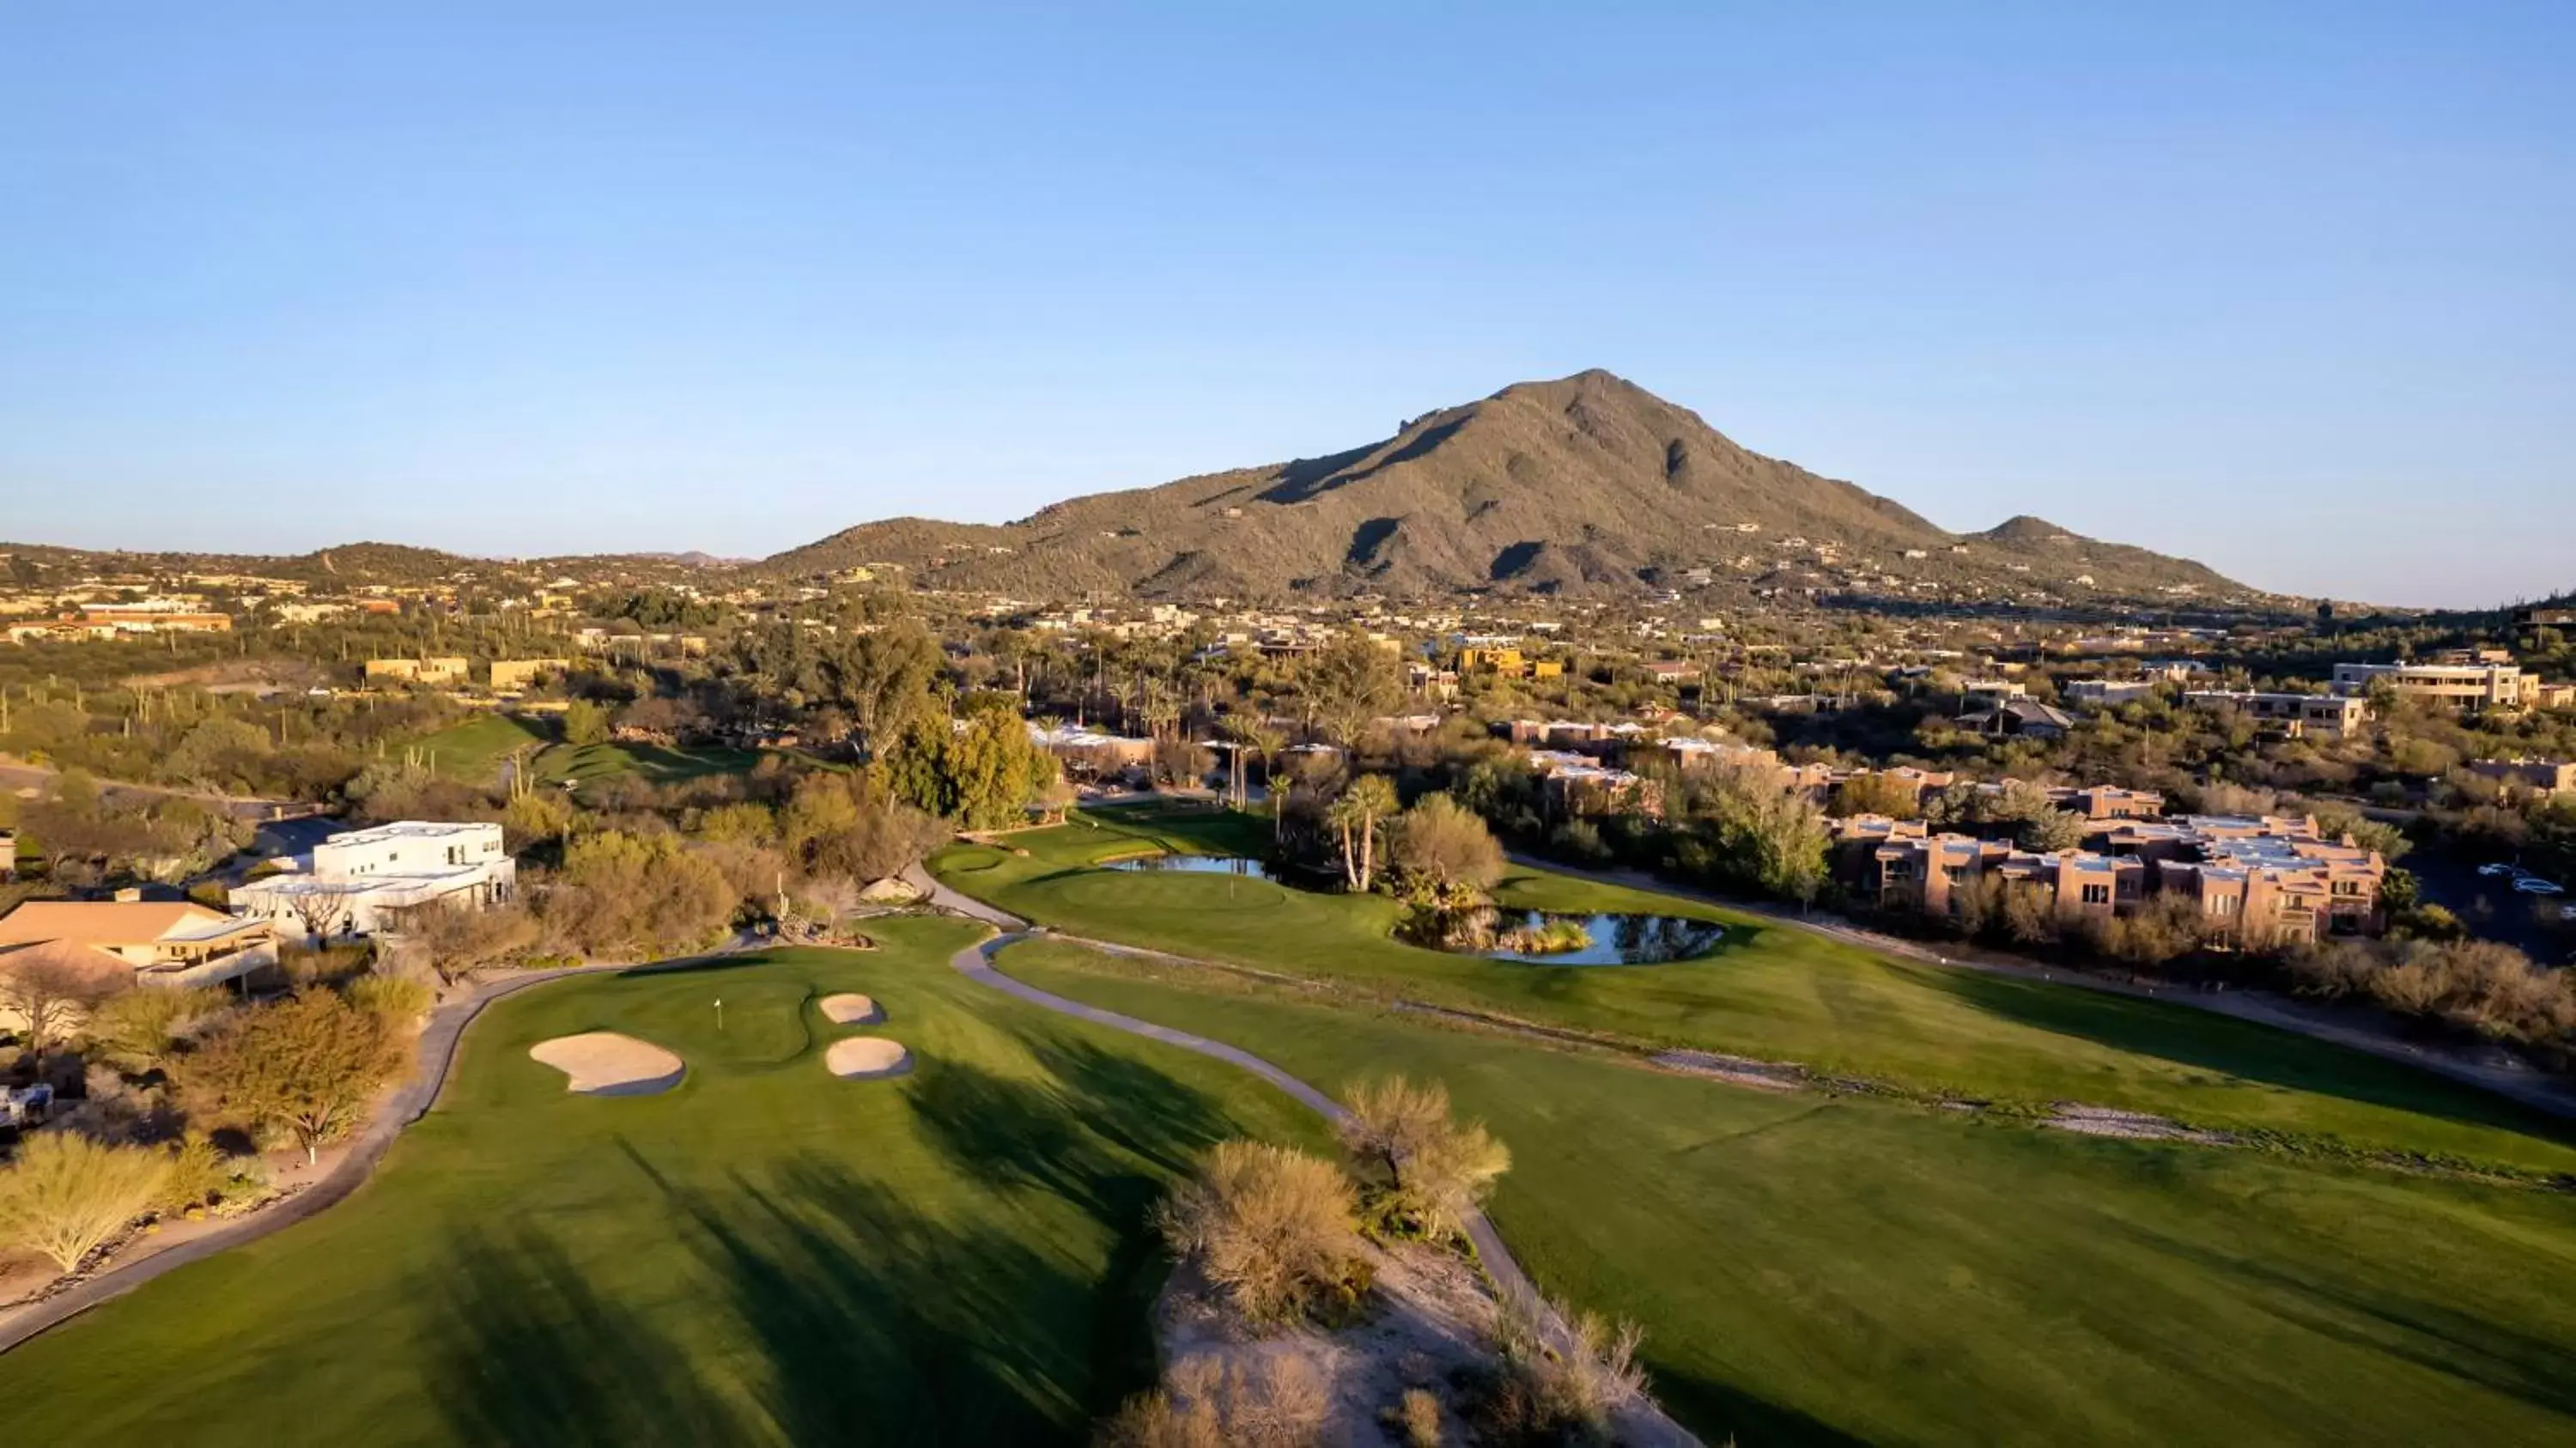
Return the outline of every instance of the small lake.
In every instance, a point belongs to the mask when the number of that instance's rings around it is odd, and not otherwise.
[[[1173,872],[1197,874],[1221,874],[1268,880],[1275,878],[1265,862],[1249,858],[1211,855],[1157,854],[1124,859],[1103,863],[1098,868],[1126,872]]]
[[[1571,966],[1651,965],[1689,960],[1711,954],[1724,939],[1724,925],[1682,917],[1640,913],[1571,914],[1489,907],[1470,911],[1414,913],[1398,930],[1398,939],[1425,948],[1524,963]]]

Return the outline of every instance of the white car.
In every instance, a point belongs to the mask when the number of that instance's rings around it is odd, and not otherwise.
[[[2510,876],[2516,872],[2516,866],[2503,862],[2494,862],[2479,867],[2478,874],[2488,877]]]
[[[2514,888],[2518,892],[2536,895],[2554,896],[2564,893],[2563,887],[2548,880],[2537,877],[2523,877],[2515,881]]]

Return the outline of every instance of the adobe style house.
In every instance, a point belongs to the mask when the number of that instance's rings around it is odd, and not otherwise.
[[[441,903],[472,909],[505,902],[515,896],[516,865],[504,849],[502,825],[490,822],[446,823],[409,821],[347,832],[318,843],[284,872],[251,880],[231,891],[235,910],[265,919],[285,938],[328,940],[370,935],[398,927],[401,911]]]
[[[276,960],[277,931],[265,920],[230,915],[189,901],[151,902],[121,898],[113,901],[29,901],[0,918],[0,968],[37,959],[58,961],[117,985],[192,987],[230,982]]]
[[[1084,781],[1113,777],[1132,769],[1150,767],[1156,751],[1153,739],[1112,734],[1071,725],[1044,726],[1032,720],[1027,726],[1032,742],[1059,762],[1069,779]]]
[[[371,685],[389,683],[413,683],[435,686],[460,686],[467,682],[471,661],[461,656],[418,658],[382,658],[366,660],[364,667],[364,678]]]

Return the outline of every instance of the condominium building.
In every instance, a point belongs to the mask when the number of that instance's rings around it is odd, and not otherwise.
[[[290,858],[284,872],[251,880],[231,892],[236,911],[265,918],[289,938],[325,940],[368,935],[399,926],[400,912],[438,902],[472,910],[510,900],[515,895],[516,865],[504,848],[502,825],[488,822],[453,823],[404,821],[343,833],[315,845],[307,855]]]
[[[2385,664],[2339,663],[2333,667],[2333,687],[2338,694],[2365,695],[2376,685],[2384,685],[2401,698],[2419,699],[2454,708],[2481,709],[2516,709],[2528,706],[2527,690],[2531,682],[2517,664],[2496,662],[2468,663],[2400,663]]]
[[[2312,819],[2208,817],[2117,821],[2094,838],[2096,848],[2044,853],[2025,852],[2004,841],[1931,831],[1921,822],[1863,816],[1835,821],[1839,874],[1862,896],[1879,906],[1955,919],[1965,911],[1965,890],[1986,877],[2045,891],[2051,915],[2064,927],[2126,915],[2161,894],[2188,899],[2221,939],[2254,949],[2365,931],[2375,918],[2386,865],[2374,850],[2321,837]]]

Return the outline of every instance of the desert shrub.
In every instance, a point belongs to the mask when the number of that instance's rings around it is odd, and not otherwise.
[[[1354,1198],[1349,1181],[1334,1164],[1291,1149],[1242,1141],[1218,1143],[1194,1177],[1178,1186],[1157,1210],[1156,1224],[1175,1252],[1192,1260],[1224,1300],[1248,1322],[1275,1323],[1338,1315],[1359,1296]]]
[[[1608,1444],[1614,1441],[1611,1418],[1617,1410],[1644,1397],[1647,1380],[1634,1360],[1643,1332],[1632,1322],[1613,1324],[1596,1314],[1576,1311],[1515,1292],[1499,1302],[1490,1332],[1495,1361],[1491,1377],[1474,1401],[1478,1442],[1497,1444]]]
[[[1393,831],[1391,860],[1408,881],[1425,881],[1444,892],[1489,890],[1502,878],[1505,862],[1503,850],[1482,818],[1444,793],[1426,796],[1399,817]]]
[[[149,987],[124,991],[104,1001],[91,1012],[84,1031],[102,1059],[127,1070],[144,1072],[165,1064],[175,1047],[197,1026],[231,1008],[231,997],[218,988],[172,989]]]
[[[1319,1443],[1330,1404],[1330,1389],[1313,1361],[1291,1354],[1268,1354],[1251,1360],[1194,1358],[1178,1367],[1165,1387],[1130,1400],[1094,1439],[1101,1448],[1308,1448]]]
[[[511,903],[471,909],[446,901],[436,901],[404,911],[399,929],[406,944],[417,949],[442,980],[452,983],[474,969],[507,961],[533,947],[539,935],[537,923],[524,908]]]
[[[353,1125],[377,1089],[405,1063],[408,1044],[382,1017],[357,1009],[332,991],[306,988],[285,1002],[229,1015],[179,1066],[180,1084],[194,1115],[263,1132],[288,1134],[313,1161],[321,1143],[337,1138]]]
[[[162,1198],[173,1171],[173,1158],[167,1151],[143,1146],[105,1144],[72,1132],[50,1131],[31,1135],[21,1143],[15,1163],[0,1171],[0,1239],[38,1252],[66,1274]]]
[[[228,1156],[203,1133],[192,1132],[183,1140],[171,1158],[169,1174],[157,1204],[167,1210],[180,1211],[205,1206],[222,1196],[234,1177]]]
[[[1395,1408],[1388,1410],[1388,1426],[1400,1435],[1405,1448],[1440,1448],[1444,1441],[1441,1409],[1437,1397],[1427,1389],[1409,1389]]]
[[[345,992],[350,1004],[399,1027],[408,1027],[431,1009],[435,993],[427,981],[413,975],[392,975],[378,971],[359,976],[348,984]]]
[[[1508,1150],[1479,1124],[1454,1121],[1446,1087],[1436,1083],[1416,1086],[1399,1076],[1365,1084],[1351,1094],[1350,1113],[1339,1125],[1340,1138],[1353,1157],[1369,1221],[1374,1229],[1394,1234],[1444,1238],[1462,1229],[1464,1219],[1511,1163]]]

